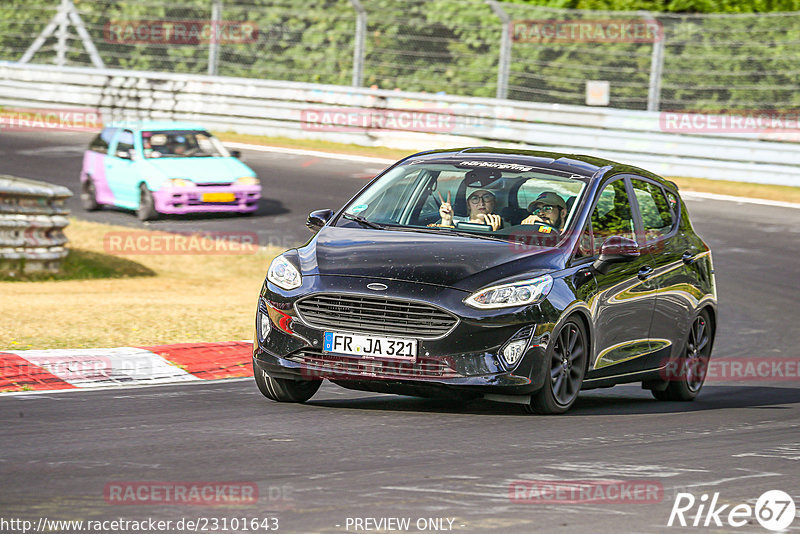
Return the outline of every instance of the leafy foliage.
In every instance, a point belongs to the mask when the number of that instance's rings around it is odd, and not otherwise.
[[[800,104],[800,94],[796,90],[800,69],[800,14],[778,12],[800,10],[800,0],[512,0],[501,4],[513,23],[509,29],[484,0],[361,0],[367,13],[363,85],[381,88],[491,97],[497,93],[498,67],[503,32],[526,21],[642,20],[641,10],[653,11],[663,29],[664,58],[661,99],[663,109],[790,109]],[[258,29],[249,39],[219,43],[218,75],[345,85],[352,84],[357,14],[350,0],[222,0],[221,20],[248,22]],[[516,40],[510,48],[509,98],[583,105],[587,80],[609,80],[612,106],[633,109],[646,108],[654,44],[650,42],[546,41]],[[178,4],[159,0],[73,0],[107,67],[124,69],[200,73],[209,72],[210,43],[178,44],[165,42],[127,43],[109,38],[109,25],[115,22],[208,21],[212,16],[212,0],[182,0]],[[59,0],[5,0],[0,8],[0,59],[17,60],[55,14]],[[75,35],[71,36],[67,58],[70,64],[91,65],[88,54]],[[52,62],[56,38],[52,36],[33,61]],[[736,16],[696,15],[700,13],[740,14]]]

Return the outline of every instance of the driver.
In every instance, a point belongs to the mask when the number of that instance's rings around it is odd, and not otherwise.
[[[552,227],[560,232],[562,231],[566,220],[567,211],[565,202],[556,192],[543,192],[528,206],[528,210],[532,213],[520,223],[524,225],[531,225],[539,223],[547,225]]]
[[[454,221],[459,222],[469,222],[489,225],[494,232],[502,227],[502,220],[500,216],[493,213],[496,206],[496,196],[491,192],[484,189],[480,189],[472,192],[467,199],[469,217],[460,217],[454,215],[451,203],[451,197],[449,191],[446,202],[441,194],[437,192],[441,201],[441,205],[439,210],[442,226],[454,226]]]
[[[172,148],[172,154],[179,155],[185,155],[188,148],[188,144],[186,138],[183,136],[176,136],[173,141]]]

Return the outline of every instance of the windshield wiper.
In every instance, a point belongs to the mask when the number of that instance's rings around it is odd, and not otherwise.
[[[469,237],[502,242],[507,244],[509,240],[493,236],[474,233],[470,232],[460,231],[453,228],[443,227],[420,227],[398,226],[391,225],[391,230],[431,233],[439,234],[444,233],[465,237]]]
[[[352,220],[359,223],[363,226],[375,229],[382,230],[386,229],[385,227],[377,223],[372,222],[360,215],[348,213],[343,214],[344,219]]]

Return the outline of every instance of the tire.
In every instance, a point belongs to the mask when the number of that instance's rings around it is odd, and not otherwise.
[[[142,221],[148,221],[158,219],[158,213],[155,208],[152,193],[145,184],[140,184],[140,200],[139,207],[137,210],[137,217]]]
[[[91,177],[87,176],[86,180],[81,183],[81,189],[80,198],[82,206],[86,211],[94,211],[99,210],[100,206],[96,198],[96,188]]]
[[[579,319],[569,318],[552,337],[548,347],[546,360],[551,364],[547,367],[549,371],[549,376],[545,378],[545,384],[538,392],[534,394],[529,405],[524,406],[525,411],[529,413],[546,414],[559,414],[567,412],[577,399],[586,373],[588,358],[588,338],[583,324]]]
[[[693,401],[699,393],[706,377],[714,336],[713,324],[708,311],[704,309],[695,317],[684,345],[683,352],[679,360],[679,370],[678,377],[670,377],[667,388],[660,391],[652,390],[652,394],[657,400],[666,401]]]
[[[253,367],[255,381],[261,393],[266,397],[274,401],[281,402],[302,403],[308,400],[317,392],[321,385],[322,380],[291,380],[271,377],[254,362]]]

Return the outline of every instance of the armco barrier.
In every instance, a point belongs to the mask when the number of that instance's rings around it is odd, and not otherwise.
[[[73,108],[98,110],[105,119],[162,118],[200,122],[215,130],[263,135],[327,140],[370,146],[387,146],[412,150],[472,145],[523,146],[572,153],[589,154],[629,163],[666,176],[687,176],[800,186],[800,153],[796,131],[688,134],[663,131],[660,113],[467,97],[240,78],[7,63],[0,63],[0,106],[28,108]],[[444,126],[403,128],[387,122],[367,128],[319,128],[308,118],[325,111],[348,111],[358,114],[415,111],[443,119]]]
[[[62,260],[67,254],[65,247],[67,240],[62,229],[68,225],[68,211],[64,202],[73,195],[67,188],[38,181],[4,175],[0,175],[0,271],[7,272],[58,271]]]

